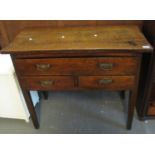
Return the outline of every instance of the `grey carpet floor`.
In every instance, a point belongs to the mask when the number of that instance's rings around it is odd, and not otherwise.
[[[0,133],[3,134],[8,133],[15,134],[13,133],[19,134],[23,133],[24,134],[41,134],[45,133],[50,134],[93,134],[133,134],[137,133],[138,134],[143,133],[141,134],[148,133],[155,133],[155,120],[144,121],[140,121],[137,119],[136,112],[134,117],[132,130],[126,130],[125,126],[126,122],[126,110],[127,96],[125,100],[121,98],[119,93],[115,92],[95,91],[88,91],[84,92],[51,92],[49,95],[49,99],[47,100],[42,99],[38,108],[37,112],[39,113],[40,129],[37,130],[33,127],[31,119],[29,124],[22,120],[0,118]]]

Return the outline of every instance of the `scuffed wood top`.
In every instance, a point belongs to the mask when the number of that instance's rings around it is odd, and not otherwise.
[[[76,50],[124,50],[139,51],[151,51],[152,47],[145,38],[137,26],[105,26],[103,27],[81,27],[59,28],[40,28],[26,29],[21,31],[16,37],[10,45],[3,49],[2,50],[3,53],[23,53],[31,51],[33,52],[42,51],[51,51]]]

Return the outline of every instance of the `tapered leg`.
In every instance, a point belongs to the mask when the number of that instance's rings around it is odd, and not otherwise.
[[[26,90],[23,86],[23,84],[19,77],[18,71],[16,69],[16,65],[14,64],[15,60],[14,56],[12,55],[11,54],[12,62],[13,62],[17,77],[18,81],[22,91],[24,97],[29,111],[30,115],[31,116],[34,127],[37,129],[39,128],[39,124],[37,116],[34,105],[33,104],[30,94],[29,90]]]
[[[128,111],[127,122],[126,127],[129,131],[132,127],[132,125],[134,113],[135,106],[137,99],[137,93],[134,89],[133,91],[130,91],[130,97],[128,105]]]
[[[135,82],[132,89],[130,91],[130,96],[128,106],[128,114],[126,127],[129,131],[132,127],[133,118],[134,114],[134,111],[137,100],[138,91],[139,81],[140,68],[141,64],[141,56],[143,55],[138,55],[140,56],[136,58],[140,58],[138,60],[136,76],[135,77]]]
[[[39,128],[39,124],[37,116],[34,105],[33,104],[29,91],[23,90],[23,94],[28,108],[30,115],[31,116],[34,127],[37,129]]]

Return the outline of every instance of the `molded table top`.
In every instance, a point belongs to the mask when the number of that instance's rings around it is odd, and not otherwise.
[[[16,37],[10,45],[0,51],[3,53],[24,53],[29,51],[33,52],[40,51],[50,51],[77,50],[129,50],[134,52],[135,51],[144,52],[151,51],[152,47],[143,35],[139,28],[135,26],[106,26],[102,27],[79,27],[57,28],[34,28],[22,30]]]

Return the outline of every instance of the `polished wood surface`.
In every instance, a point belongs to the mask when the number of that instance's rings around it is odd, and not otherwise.
[[[143,50],[148,51],[152,48],[140,31],[138,27],[134,26],[110,26],[112,27],[106,26],[108,27],[85,27],[63,28],[48,28],[44,29],[42,28],[28,29],[21,31],[10,45],[3,49],[3,52],[6,53],[9,51],[9,53],[22,53],[30,51],[36,53],[34,52],[41,51],[55,51],[62,50],[60,51],[67,50],[121,50],[131,50],[131,52],[135,50],[140,50],[141,53]]]
[[[67,90],[74,89],[74,80],[73,76],[40,76],[42,77],[35,76],[37,77],[33,76],[35,77],[22,77],[21,80],[25,89],[36,90]]]
[[[143,86],[139,88],[139,99],[137,103],[137,110],[139,118],[143,120],[148,119],[155,119],[155,81],[155,51],[152,52],[154,53],[144,55],[142,63],[141,74],[142,79],[141,77],[140,84]],[[143,27],[143,31],[145,35],[154,48],[155,46],[155,21],[151,20],[153,21],[145,21]]]
[[[123,57],[125,58],[119,57],[107,57],[91,58],[86,57],[88,58],[49,58],[43,59],[45,58],[39,59],[16,59],[15,62],[16,68],[21,76],[31,75],[118,75],[116,74],[123,75],[127,75],[125,74],[131,75],[135,73],[136,72],[137,62],[138,57]]]
[[[126,89],[130,90],[133,86],[135,78],[134,76],[80,76],[76,77],[72,76],[36,76],[32,77],[22,77],[21,80],[24,84],[23,84],[26,89],[35,90],[71,90],[90,89],[97,89],[114,90],[112,91],[118,90],[122,90]],[[77,79],[77,83],[76,85],[76,81]]]
[[[140,31],[138,27],[132,26],[105,26],[103,27],[83,27],[61,28],[40,28],[23,30],[10,45],[3,49],[2,52],[11,54],[19,82],[27,100],[30,113],[32,113],[34,126],[37,128],[39,127],[38,120],[33,108],[33,104],[28,97],[27,91],[32,90],[43,90],[41,91],[50,90],[85,90],[89,89],[92,90],[96,89],[111,90],[130,90],[130,100],[128,106],[128,116],[126,125],[127,129],[131,129],[135,105],[137,100],[137,93],[141,60],[141,57],[144,52],[148,53],[152,52],[152,48]]]
[[[0,46],[4,48],[5,47],[11,42],[12,42],[16,35],[24,29],[26,28],[49,27],[55,28],[58,27],[72,27],[81,26],[85,27],[92,26],[121,26],[119,25],[134,26],[132,25],[138,26],[141,30],[143,23],[143,21],[141,20],[106,20],[108,21],[104,20],[1,20],[0,23],[0,34],[1,32],[0,39]]]
[[[83,88],[92,89],[98,89],[111,90],[115,91],[113,90],[126,90],[124,89],[130,90],[133,86],[135,82],[134,76],[80,76],[79,79],[79,87]]]

